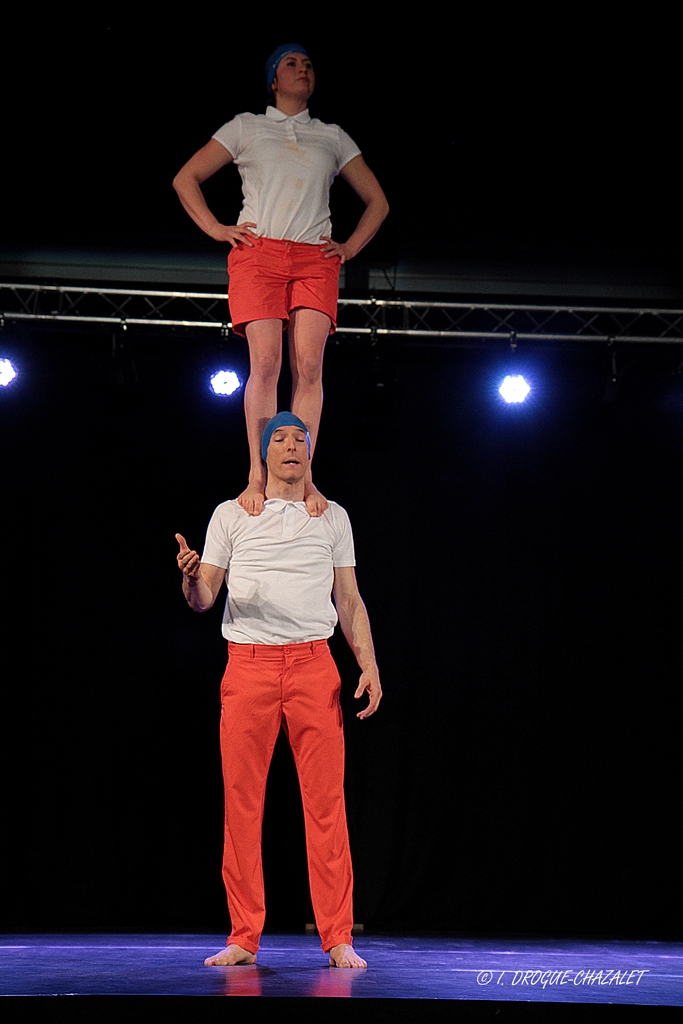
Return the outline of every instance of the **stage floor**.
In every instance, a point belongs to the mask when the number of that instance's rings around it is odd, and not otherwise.
[[[224,946],[223,935],[54,935],[8,935],[0,938],[0,994],[7,996],[207,996],[295,998],[338,998],[396,1000],[442,1000],[625,1004],[683,1006],[683,944],[626,941],[518,940],[358,936],[354,945],[369,962],[369,970],[340,970],[329,968],[315,936],[265,935],[256,966],[229,968],[203,967],[203,959]]]

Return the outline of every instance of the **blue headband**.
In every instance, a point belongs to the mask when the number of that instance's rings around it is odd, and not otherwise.
[[[267,424],[264,430],[262,441],[261,451],[263,462],[265,463],[269,445],[273,432],[278,429],[285,426],[295,426],[300,428],[305,433],[308,449],[308,455],[310,459],[310,436],[305,424],[300,418],[288,411],[283,411],[274,416]]]
[[[266,85],[268,93],[270,94],[279,63],[286,56],[292,53],[300,53],[309,58],[309,56],[305,48],[297,43],[283,44],[271,53],[266,62],[265,70],[266,76]]]

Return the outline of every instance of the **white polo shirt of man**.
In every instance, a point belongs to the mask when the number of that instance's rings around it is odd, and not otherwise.
[[[251,516],[234,500],[218,505],[209,524],[202,561],[225,569],[227,590],[222,629],[224,638],[236,644],[280,645],[328,639],[339,620],[331,598],[335,567],[355,567],[354,547],[350,522],[345,509],[331,501],[327,510],[321,517],[311,517],[304,502],[290,502],[280,498],[266,499],[260,516]]]

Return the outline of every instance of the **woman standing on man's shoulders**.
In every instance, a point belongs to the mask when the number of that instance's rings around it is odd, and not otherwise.
[[[238,500],[251,515],[258,515],[264,506],[265,470],[261,460],[261,442],[264,426],[277,413],[277,386],[282,360],[282,330],[287,325],[293,386],[291,411],[307,424],[313,451],[317,439],[322,406],[322,363],[326,337],[336,329],[339,267],[354,256],[374,237],[389,209],[384,193],[357,146],[341,128],[310,117],[307,106],[316,82],[311,61],[303,46],[294,42],[277,48],[266,61],[266,84],[274,104],[262,115],[242,113],[223,126],[180,170],[173,182],[181,202],[196,224],[213,239],[232,244],[228,260],[230,312],[234,331],[248,339],[251,373],[245,389],[245,411],[251,461],[249,484]],[[244,201],[236,226],[223,225],[210,213],[200,185],[223,166],[235,162],[241,175]],[[348,182],[366,206],[354,233],[343,243],[333,241],[329,207],[329,188],[338,173]],[[305,502],[312,517],[323,514],[328,503],[313,484],[309,469],[305,485]]]

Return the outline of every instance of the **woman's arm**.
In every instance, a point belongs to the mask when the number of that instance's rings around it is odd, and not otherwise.
[[[173,185],[185,210],[202,231],[217,241],[229,241],[233,247],[239,242],[244,242],[251,247],[250,237],[254,237],[254,233],[248,229],[257,226],[253,223],[243,223],[238,226],[229,226],[221,224],[212,213],[207,205],[200,186],[206,180],[214,174],[222,167],[232,162],[233,157],[227,149],[215,139],[212,139],[183,166],[174,179]]]
[[[341,175],[351,186],[366,206],[365,210],[355,230],[345,244],[337,243],[327,236],[322,236],[327,245],[322,248],[326,257],[339,256],[342,263],[354,257],[374,237],[389,211],[389,205],[382,189],[376,177],[359,154],[345,165],[340,171]]]

